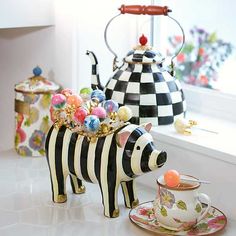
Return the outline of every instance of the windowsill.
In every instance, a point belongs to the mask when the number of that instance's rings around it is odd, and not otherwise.
[[[188,111],[186,119],[192,119],[197,121],[198,125],[192,128],[192,135],[188,136],[181,134],[177,133],[173,125],[161,126],[152,128],[152,132],[154,140],[166,143],[177,146],[181,148],[200,153],[209,156],[209,157],[233,164],[236,164],[236,156],[235,139],[234,135],[236,132],[236,124],[232,122],[213,118],[209,116],[205,116],[198,113]],[[217,132],[218,133],[207,132],[198,128],[203,128],[209,130]]]
[[[187,106],[188,110],[200,113],[210,117],[216,117],[222,120],[221,122],[226,120],[228,121],[235,122],[236,120],[236,95],[224,93],[218,91],[205,88],[198,87],[184,83],[181,83],[187,102]]]

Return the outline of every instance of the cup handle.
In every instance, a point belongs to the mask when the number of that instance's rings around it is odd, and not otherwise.
[[[207,204],[207,207],[201,215],[197,218],[197,222],[201,221],[206,215],[208,212],[211,206],[211,201],[209,196],[203,193],[199,193],[198,195],[198,199],[199,197],[203,199],[204,199],[205,202],[203,202]]]

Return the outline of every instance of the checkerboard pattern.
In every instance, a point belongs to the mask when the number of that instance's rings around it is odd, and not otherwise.
[[[186,101],[180,83],[167,72],[162,69],[161,64],[152,63],[142,64],[127,63],[127,58],[126,56],[124,65],[120,69],[116,70],[114,74],[108,82],[104,89],[107,99],[112,99],[118,102],[120,106],[122,105],[126,105],[130,107],[133,113],[133,117],[130,121],[135,124],[139,124],[147,122],[151,122],[154,126],[172,124],[177,117],[183,117],[186,110]],[[143,55],[142,57],[142,62],[145,60]],[[133,60],[133,58],[129,58],[129,60]]]

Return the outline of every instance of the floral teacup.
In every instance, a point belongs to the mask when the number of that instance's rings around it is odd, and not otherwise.
[[[207,195],[202,193],[197,193],[201,183],[188,181],[183,181],[176,187],[170,187],[166,186],[164,181],[164,177],[162,174],[157,181],[158,185],[158,189],[157,198],[153,201],[155,215],[160,225],[168,229],[178,231],[183,230],[187,230],[192,227],[205,217],[211,206],[211,200]],[[208,205],[203,211],[202,205],[199,198]],[[196,178],[189,176],[185,176],[189,179],[197,180]]]

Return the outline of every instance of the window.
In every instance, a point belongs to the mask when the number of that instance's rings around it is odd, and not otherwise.
[[[182,80],[191,79],[191,75],[195,74],[198,78],[198,82],[194,84],[194,79],[192,84],[201,86],[202,87],[192,86],[187,84],[183,84],[185,91],[189,108],[223,118],[234,120],[236,119],[236,79],[234,73],[234,68],[236,68],[236,55],[235,51],[236,43],[236,34],[232,20],[234,17],[234,12],[233,10],[236,6],[236,2],[228,0],[224,1],[216,0],[197,1],[191,0],[167,0],[163,1],[159,0],[154,0],[155,5],[167,5],[173,11],[170,15],[179,21],[184,29],[186,37],[186,47],[184,53],[180,54],[178,59],[180,63],[176,63],[178,73],[183,72],[178,76],[182,76]],[[165,55],[168,48],[170,53],[173,52],[173,41],[170,45],[170,40],[176,40],[175,46],[178,47],[177,43],[180,39],[181,32],[177,25],[166,17],[162,16],[156,16],[154,20],[155,24],[154,29],[154,46],[161,49],[161,52]],[[188,67],[187,63],[194,62],[201,53],[208,53],[207,57],[212,58],[206,63],[202,63],[201,68]],[[199,38],[207,35],[208,38],[204,45],[200,45],[198,40],[204,40]],[[204,87],[212,88],[214,89],[204,89]],[[189,57],[184,63],[185,57]],[[188,49],[192,54],[188,53]]]

